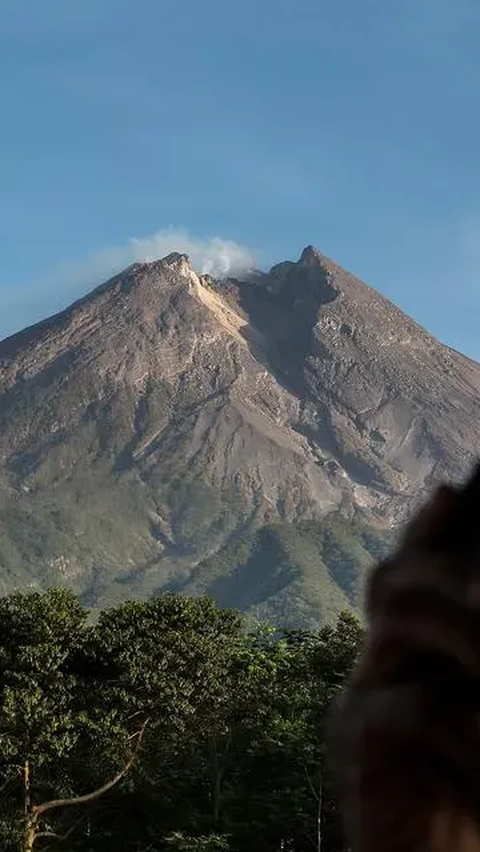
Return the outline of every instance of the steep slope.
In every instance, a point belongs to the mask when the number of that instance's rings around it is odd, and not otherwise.
[[[92,606],[167,588],[213,592],[222,601],[277,620],[311,623],[330,616],[346,603],[355,607],[365,570],[373,556],[388,546],[392,530],[438,476],[461,477],[478,445],[480,367],[436,341],[392,304],[309,247],[297,263],[284,263],[244,281],[198,278],[185,256],[175,254],[151,264],[136,264],[64,312],[0,344],[0,577],[3,589],[28,583],[72,585]]]
[[[271,364],[304,402],[296,426],[327,454],[335,458],[351,479],[357,503],[376,505],[394,521],[410,511],[411,499],[440,476],[455,477],[463,473],[478,445],[478,395],[480,388],[480,366],[439,343],[386,299],[332,263],[311,247],[305,250],[299,264],[284,263],[272,270],[258,299],[258,291],[240,289],[240,298],[249,305],[250,314],[259,329],[268,330]]]

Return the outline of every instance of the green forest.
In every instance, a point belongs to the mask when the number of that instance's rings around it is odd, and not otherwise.
[[[16,593],[0,599],[0,848],[6,852],[207,852],[340,852],[345,849],[336,802],[326,766],[325,733],[329,710],[355,660],[362,638],[362,627],[353,615],[344,612],[335,624],[316,631],[282,631],[249,621],[237,611],[222,609],[212,599],[163,594],[146,602],[128,602],[92,616],[68,590],[54,589],[44,593]]]

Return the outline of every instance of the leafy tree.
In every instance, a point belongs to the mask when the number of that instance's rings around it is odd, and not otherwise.
[[[39,841],[59,837],[55,824],[56,813],[73,805],[85,804],[99,797],[119,782],[131,765],[132,756],[113,778],[96,789],[84,794],[75,789],[75,757],[87,739],[95,738],[98,733],[94,719],[88,715],[88,706],[78,697],[88,695],[88,683],[77,670],[85,637],[86,614],[75,597],[66,590],[53,590],[45,594],[36,593],[14,594],[0,600],[0,771],[2,779],[2,820],[0,824],[5,849],[18,848],[31,852]]]
[[[354,661],[362,641],[362,627],[351,614],[342,614],[337,623],[316,631],[276,631],[265,626],[251,627],[238,612],[221,609],[211,599],[166,595],[144,602],[130,602],[102,612],[93,625],[74,595],[64,590],[53,590],[43,595],[35,592],[0,598],[0,847],[7,852],[115,852],[149,852],[227,850],[242,852],[341,852],[343,845],[336,805],[325,765],[325,725],[330,707]]]
[[[210,598],[196,599],[167,594],[147,602],[128,603],[102,613],[91,637],[91,655],[99,671],[109,672],[108,683],[103,677],[98,680],[98,704],[117,726],[121,727],[124,719],[150,719],[143,757],[135,772],[135,791],[142,794],[129,796],[130,824],[140,823],[146,804],[155,817],[146,822],[141,842],[152,842],[160,835],[180,827],[191,833],[210,829],[216,823],[215,809],[219,807],[218,784],[221,775],[212,776],[205,764],[203,746],[212,730],[213,719],[216,734],[223,735],[222,709],[231,701],[228,673],[232,652],[241,642],[243,619],[238,613],[220,609]],[[123,844],[136,842],[113,817],[108,826],[111,846],[120,832]],[[104,832],[106,827],[104,816],[100,815]]]

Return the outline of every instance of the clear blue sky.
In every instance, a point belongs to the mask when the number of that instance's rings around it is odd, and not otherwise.
[[[110,262],[128,258],[130,237],[146,238],[170,226],[187,230],[195,242],[217,236],[253,247],[263,263],[297,255],[305,244],[312,243],[392,298],[445,341],[480,358],[478,271],[480,267],[480,2],[472,0],[163,0],[0,0],[0,257],[0,337],[58,308],[88,288]]]

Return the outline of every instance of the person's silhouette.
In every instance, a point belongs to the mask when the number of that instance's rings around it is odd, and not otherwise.
[[[366,594],[367,632],[363,652],[332,717],[331,760],[337,777],[347,836],[354,852],[480,852],[480,466],[463,489],[442,486],[410,524],[397,551],[373,571]]]

